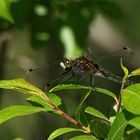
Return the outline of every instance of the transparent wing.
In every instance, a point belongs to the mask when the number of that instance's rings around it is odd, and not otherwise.
[[[97,64],[96,61],[96,59],[91,48],[87,48],[85,53],[84,56],[95,63],[96,64]]]
[[[131,55],[132,57],[134,54],[133,50],[131,48],[127,47],[120,47],[120,48],[110,54],[105,55],[99,59],[99,63],[103,63],[103,62],[108,60],[108,61],[113,58],[117,57],[122,58],[125,60],[129,59]]]
[[[96,56],[96,61],[99,66],[104,69],[110,71],[114,73],[115,71],[115,74],[117,70],[117,73],[119,69],[120,71],[120,58],[122,58],[125,65],[126,64],[130,64],[131,59],[134,55],[134,53],[132,49],[128,47],[124,46],[120,47],[120,48],[115,50],[115,51],[107,53],[105,51],[101,54]],[[93,52],[92,50],[91,52]]]
[[[44,66],[38,67],[40,66],[34,67],[33,67],[27,71],[26,77],[28,81],[32,82],[31,83],[44,90],[48,84],[50,87],[52,83],[54,87],[54,84],[58,84],[62,82],[62,80],[68,79],[66,78],[69,77],[68,73],[66,73],[62,67],[60,65],[60,61],[58,62],[52,64],[46,65],[48,66]]]

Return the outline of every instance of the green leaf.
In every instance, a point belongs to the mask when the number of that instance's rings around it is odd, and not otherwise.
[[[10,10],[10,4],[11,4],[10,0],[0,0],[0,15],[3,19],[4,18],[10,22],[13,23],[14,21],[11,15]]]
[[[32,96],[27,99],[29,102],[37,103],[45,107],[46,111],[54,111],[53,107],[47,102],[42,99],[42,98],[36,96]],[[50,100],[57,106],[61,105],[62,103],[60,98],[56,95],[52,93],[50,93],[47,95]]]
[[[81,136],[77,136],[69,139],[70,140],[97,140],[96,137],[95,137],[91,135],[79,135]]]
[[[109,122],[108,118],[102,113],[92,107],[87,107],[85,110],[85,112],[93,116],[104,120]]]
[[[123,65],[122,60],[121,58],[121,67],[125,74],[124,78],[123,79],[124,83],[128,77],[129,72],[127,68]]]
[[[80,103],[77,108],[75,115],[76,120],[82,124],[87,125],[89,124],[89,122],[83,108],[83,104],[84,102],[90,94],[91,94],[92,90],[90,90],[85,93],[84,94],[82,98],[81,99]]]
[[[128,77],[135,76],[140,76],[140,68],[137,68],[137,69],[131,72]]]
[[[128,123],[134,127],[140,130],[140,117],[135,117],[135,118],[130,120]]]
[[[116,94],[114,94],[110,91],[106,89],[100,88],[94,88],[89,86],[85,86],[76,84],[62,84],[58,85],[52,88],[49,92],[51,92],[61,90],[74,89],[78,89],[91,90],[99,92],[107,95],[111,97],[116,100],[118,98],[114,95]]]
[[[113,123],[108,135],[107,140],[123,140],[123,138],[124,130],[127,125],[128,121],[127,121],[123,112],[119,112],[121,113],[117,114],[115,121]]]
[[[45,94],[43,91],[33,85],[29,83],[23,79],[15,79],[11,80],[1,80],[0,83],[0,88],[9,89],[24,93],[28,94],[35,95],[39,96]]]
[[[121,95],[122,93],[122,104],[125,109],[134,114],[138,114],[139,116],[140,112],[140,84],[133,84],[135,85],[131,85],[126,88],[122,90]]]
[[[100,88],[95,88],[96,91],[107,95],[111,97],[116,101],[117,101],[117,98],[115,94],[110,91],[106,89]]]
[[[107,125],[109,124],[104,121],[92,120],[90,124],[90,129],[93,134],[97,137],[103,139],[101,138],[105,139],[107,137],[110,127],[111,126]]]
[[[52,88],[49,92],[57,91],[60,90],[73,89],[83,89],[90,90],[94,90],[92,87],[84,86],[76,84],[61,84],[59,85],[58,85]]]
[[[127,138],[126,136],[125,140],[139,140],[140,136],[140,130],[139,130],[135,128],[129,130],[125,133],[127,133]]]
[[[0,124],[14,117],[24,116],[27,115],[43,111],[45,111],[45,109],[40,107],[36,107],[28,106],[14,105],[16,106],[11,106],[3,109],[1,110],[0,111]]]
[[[84,131],[82,129],[70,128],[60,128],[52,132],[48,139],[48,140],[52,140],[61,135],[66,134],[64,133],[75,132],[79,132],[77,131],[82,132]]]
[[[76,41],[75,40],[74,35],[75,37],[73,30],[72,31],[71,27],[67,26],[63,26],[61,29],[60,34],[60,38],[64,46],[65,50],[65,56],[63,57],[70,58],[68,57],[73,57],[82,55],[82,51],[79,46],[78,46]]]

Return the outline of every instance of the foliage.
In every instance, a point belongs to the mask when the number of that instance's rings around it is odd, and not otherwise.
[[[76,39],[76,43],[72,44],[73,45],[83,47],[81,46],[85,46],[87,39],[88,38],[84,36],[88,34],[88,25],[90,24],[94,17],[97,11],[99,11],[105,15],[112,18],[121,19],[122,15],[122,12],[118,6],[113,2],[107,0],[93,1],[83,1],[85,0],[79,1],[75,0],[69,1],[64,1],[66,0],[61,1],[53,0],[49,1],[39,0],[28,0],[30,1],[24,0],[4,0],[0,2],[0,17],[9,21],[8,28],[6,29],[13,28],[11,27],[11,22],[14,27],[15,28],[20,29],[24,28],[25,25],[30,26],[32,47],[33,46],[35,48],[39,48],[45,45],[46,43],[51,41],[52,40],[56,40],[60,35],[59,41],[59,45],[61,40],[61,47],[63,42],[65,47],[66,33],[63,37],[64,29],[68,30],[71,29],[74,34],[74,36]],[[2,25],[1,30],[5,29]],[[79,22],[81,27],[79,29]],[[115,8],[115,11],[111,10]],[[69,43],[72,40],[70,39]],[[64,27],[69,27],[67,28]]]
[[[135,129],[135,128],[140,129],[140,90],[140,84],[134,84],[129,86],[125,88],[125,83],[129,77],[139,75],[139,69],[132,71],[129,75],[129,72],[126,67],[124,67],[121,60],[121,66],[125,73],[124,79],[122,80],[122,84],[119,97],[118,98],[111,92],[105,89],[94,87],[89,87],[80,85],[72,84],[66,84],[58,85],[49,90],[47,94],[33,85],[22,79],[6,80],[0,80],[0,88],[9,89],[17,91],[32,96],[26,99],[33,105],[31,106],[18,105],[10,106],[5,108],[0,111],[0,124],[14,117],[24,116],[27,115],[43,111],[44,112],[48,112],[59,115],[66,119],[75,125],[80,128],[69,127],[59,128],[50,134],[48,140],[52,140],[58,137],[67,133],[79,132],[83,133],[78,136],[70,138],[76,140],[85,138],[91,140],[101,139],[114,140],[122,139],[125,137],[129,137],[129,133],[127,131],[126,127],[129,125],[134,126],[128,131]],[[59,108],[62,104],[61,100],[54,92],[65,90],[71,90],[74,89],[81,90],[79,89],[85,90],[85,93],[81,99],[81,101],[76,111],[75,110],[76,119],[71,117]],[[101,93],[111,97],[116,103],[116,113],[112,115],[107,116],[98,110],[91,106],[85,107],[84,103],[90,94],[96,91],[101,92]]]
[[[118,98],[115,93],[105,88],[85,86],[76,84],[63,84],[55,86],[46,93],[23,79],[4,80],[0,80],[0,88],[12,90],[23,93],[30,96],[26,101],[32,104],[30,105],[11,105],[0,110],[0,124],[1,124],[12,118],[24,116],[39,112],[50,113],[55,116],[60,116],[71,122],[73,124],[78,128],[67,126],[63,128],[59,128],[50,134],[49,139],[51,140],[67,133],[78,133],[78,136],[72,136],[71,140],[85,139],[90,140],[105,139],[109,140],[116,139],[116,140],[125,138],[126,139],[135,136],[135,138],[139,139],[140,119],[140,84],[134,84],[127,87],[124,85],[130,77],[140,75],[140,70],[139,68],[129,73],[126,67],[124,67],[121,61],[121,66],[125,74],[123,80]],[[54,47],[58,45],[61,51],[65,57],[82,54],[82,49],[87,45],[87,41],[89,30],[89,26],[97,14],[102,14],[114,21],[117,27],[124,26],[123,30],[125,30],[126,35],[136,37],[138,42],[140,37],[137,30],[140,25],[134,20],[133,24],[129,22],[134,16],[129,14],[126,16],[125,8],[130,6],[125,2],[121,1],[127,7],[119,6],[116,1],[104,0],[63,0],[60,1],[56,0],[0,0],[0,26],[1,36],[0,45],[5,48],[5,44],[9,44],[9,36],[14,35],[15,32],[27,28],[30,35],[30,40],[32,48],[36,49],[36,50],[45,46],[50,43],[51,45],[55,43]],[[61,109],[64,105],[62,99],[57,94],[57,92],[67,93],[66,90],[69,91],[76,90],[84,92],[76,110],[74,113],[75,117],[71,117]],[[86,106],[85,102],[96,92],[109,97],[109,99],[115,103],[115,107],[111,106],[112,111],[113,113],[107,115],[99,109],[90,105]],[[1,72],[3,68],[2,64],[4,53],[2,52],[0,56],[0,75],[3,79],[3,73]],[[134,28],[137,33],[137,38],[134,34]],[[136,10],[131,10],[136,12],[139,8],[135,8]],[[135,16],[137,20],[140,18]]]

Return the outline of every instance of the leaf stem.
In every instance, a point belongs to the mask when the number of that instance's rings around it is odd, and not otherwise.
[[[65,118],[74,124],[78,126],[83,129],[85,133],[90,133],[91,132],[89,127],[86,127],[82,125],[78,122],[72,118],[64,112],[53,103],[45,94],[41,94],[41,96],[40,94],[41,98],[48,102],[59,115]]]
[[[121,104],[122,100],[121,93],[124,88],[125,84],[125,80],[123,80],[121,85],[120,92],[120,93],[117,100],[118,101],[117,104],[117,113],[119,113],[121,108]]]

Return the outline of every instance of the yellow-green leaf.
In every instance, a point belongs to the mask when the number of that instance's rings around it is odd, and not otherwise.
[[[137,68],[137,69],[131,72],[128,77],[135,76],[140,76],[140,68]]]
[[[122,60],[121,58],[121,67],[125,74],[124,79],[123,77],[123,81],[127,81],[126,80],[128,77],[129,72],[127,68],[123,65]]]
[[[138,117],[140,116],[136,117],[130,120],[129,123],[131,125],[136,128],[140,130],[140,117]]]
[[[90,106],[86,108],[85,111],[87,113],[91,115],[104,120],[109,122],[108,118],[102,113],[96,109],[92,107],[91,108]]]
[[[79,89],[92,90],[96,90],[91,87],[87,86],[86,86],[75,84],[60,84],[52,88],[49,92],[52,92],[60,90],[73,89]]]
[[[10,4],[11,4],[10,0],[0,0],[0,17],[4,18],[12,23],[14,22],[10,12]]]
[[[64,133],[77,132],[83,132],[83,130],[81,129],[74,128],[70,128],[66,127],[68,128],[60,128],[52,132],[48,139],[48,140],[52,140],[61,135],[66,134]]]
[[[16,117],[23,116],[39,112],[44,111],[46,111],[45,108],[41,107],[25,106],[19,105],[13,105],[15,106],[10,106],[5,108],[1,110],[0,111],[0,124],[12,118]]]
[[[140,115],[140,85],[138,82],[137,84],[131,85],[126,88],[122,90],[121,95],[122,93],[122,105],[125,109],[134,114],[139,115]]]
[[[124,131],[126,126],[127,126],[128,121],[126,120],[125,115],[123,112],[121,112],[117,114],[115,119],[110,130],[106,140],[123,140]]]
[[[99,139],[95,139],[97,138],[92,135],[78,135],[80,136],[75,136],[75,137],[68,139],[71,140],[97,140]]]
[[[37,96],[45,94],[43,91],[33,85],[29,83],[23,79],[19,78],[20,79],[6,80],[1,80],[0,83],[0,88],[9,89],[24,93],[33,95],[37,95]]]

